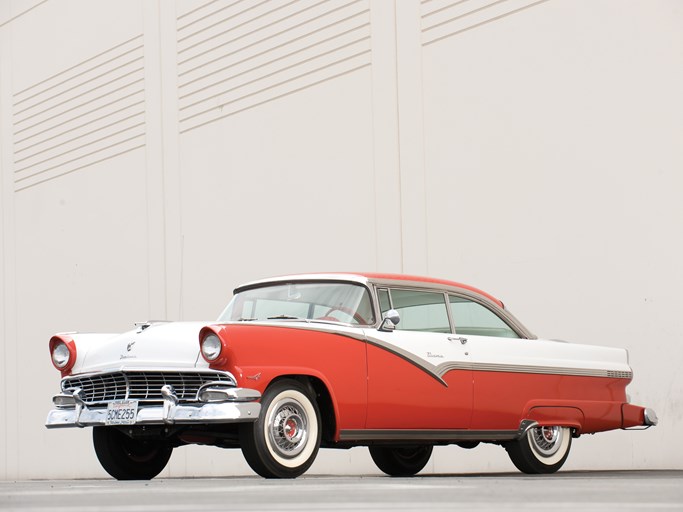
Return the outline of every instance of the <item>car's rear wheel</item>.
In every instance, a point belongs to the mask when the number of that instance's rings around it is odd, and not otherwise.
[[[545,474],[557,472],[567,460],[571,446],[571,429],[567,427],[552,426],[530,428],[525,435],[518,440],[508,443],[505,447],[514,465],[521,471],[528,474]]]
[[[390,476],[412,476],[416,474],[424,468],[428,462],[431,456],[433,448],[431,445],[419,445],[415,446],[404,446],[400,447],[380,446],[370,446],[369,449],[371,457],[379,469]]]
[[[158,475],[166,466],[174,448],[159,441],[133,439],[114,427],[93,427],[93,443],[97,457],[106,472],[118,480],[149,480]]]
[[[254,471],[265,478],[295,478],[307,471],[315,459],[321,442],[321,425],[319,409],[312,392],[308,387],[293,379],[282,379],[267,388],[261,400],[261,414],[255,422],[242,424],[240,431],[240,443],[245,459]]]

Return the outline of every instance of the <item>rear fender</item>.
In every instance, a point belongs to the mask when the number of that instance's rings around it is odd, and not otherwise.
[[[575,407],[555,406],[537,406],[530,409],[524,418],[535,421],[540,426],[563,426],[572,428],[579,433],[582,431],[585,420],[584,414],[580,409]]]
[[[571,426],[577,429],[577,433],[593,433],[622,428],[623,421],[622,416],[622,402],[605,400],[594,401],[588,400],[533,400],[528,403],[524,415],[521,419],[534,419],[537,415],[542,421],[543,425],[554,425]]]

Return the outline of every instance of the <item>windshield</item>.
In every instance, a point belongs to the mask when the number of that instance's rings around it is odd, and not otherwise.
[[[338,322],[355,325],[374,325],[375,321],[372,304],[368,290],[361,285],[341,283],[288,283],[249,289],[236,294],[218,320],[219,322],[234,321],[257,321],[281,319],[300,319]]]

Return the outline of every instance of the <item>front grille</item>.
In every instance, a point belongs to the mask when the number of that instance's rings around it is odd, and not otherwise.
[[[219,372],[141,371],[119,371],[115,372],[92,374],[62,379],[62,391],[80,388],[85,402],[89,404],[104,403],[117,400],[137,400],[145,402],[162,402],[161,387],[165,385],[172,385],[176,394],[181,401],[196,401],[199,388],[204,384],[216,381],[226,382],[235,385],[234,380],[227,374]]]

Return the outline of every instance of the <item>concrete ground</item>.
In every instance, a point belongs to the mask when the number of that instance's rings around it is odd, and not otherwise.
[[[568,471],[549,476],[528,476],[517,473],[479,474],[457,474],[407,478],[373,477],[305,476],[295,480],[267,480],[255,477],[160,479],[150,481],[120,482],[113,480],[68,480],[0,482],[0,510],[67,512],[90,511],[122,512],[129,511],[162,512],[185,511],[295,511],[304,510],[327,511],[437,511],[456,510],[479,511],[536,510],[627,511],[683,511],[683,471],[606,471],[574,472]]]

